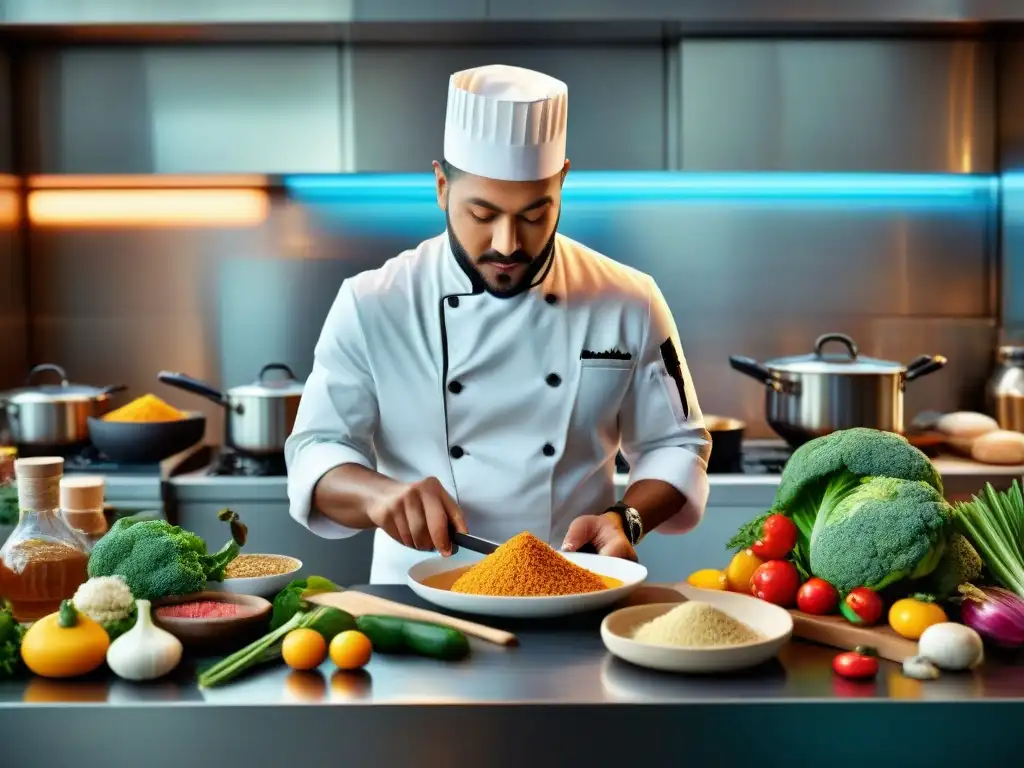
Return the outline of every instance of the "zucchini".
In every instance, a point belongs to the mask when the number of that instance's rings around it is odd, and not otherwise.
[[[468,640],[462,632],[447,626],[389,616],[367,615],[356,618],[357,628],[369,638],[375,651],[382,653],[397,653],[406,652],[440,660],[457,660],[465,657],[470,651]]]

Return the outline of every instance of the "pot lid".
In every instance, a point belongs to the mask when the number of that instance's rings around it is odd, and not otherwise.
[[[814,346],[815,351],[809,354],[779,358],[766,362],[765,366],[775,371],[785,373],[825,373],[850,374],[889,374],[905,372],[906,368],[902,363],[863,356],[860,355],[856,344],[848,335],[832,333],[823,335],[816,340]],[[837,342],[847,348],[827,353],[823,348],[831,342]]]
[[[23,387],[8,392],[5,398],[11,402],[27,404],[31,403],[60,402],[83,402],[105,397],[126,387],[121,386],[99,387],[69,383],[64,369],[59,366],[51,364],[43,364],[34,367],[30,372]],[[50,371],[60,376],[60,383],[34,384],[33,381],[39,374]]]
[[[227,394],[233,396],[262,397],[278,397],[301,396],[304,389],[304,383],[298,380],[288,365],[277,363],[269,363],[262,368],[255,382],[251,384],[238,386],[230,389]],[[268,378],[267,373],[274,370],[280,371],[285,375],[280,377]]]

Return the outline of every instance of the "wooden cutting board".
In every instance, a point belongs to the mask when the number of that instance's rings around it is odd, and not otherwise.
[[[309,598],[310,602],[334,607],[345,611],[356,617],[363,615],[381,615],[445,625],[458,630],[469,636],[499,645],[508,646],[516,645],[518,641],[515,635],[509,632],[431,611],[418,608],[357,591],[345,591],[318,594]]]
[[[872,627],[863,627],[852,624],[841,616],[816,616],[791,609],[794,625],[793,637],[799,638],[846,650],[852,650],[859,646],[872,646],[881,658],[901,663],[907,658],[917,654],[918,644],[897,634],[888,626],[877,625]]]

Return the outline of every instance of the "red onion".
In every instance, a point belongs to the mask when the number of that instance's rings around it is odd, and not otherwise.
[[[996,645],[1011,648],[1024,645],[1024,600],[1009,590],[997,587],[976,588],[971,585],[961,585],[960,590],[964,597],[961,607],[961,614],[964,624],[978,632],[982,637]]]

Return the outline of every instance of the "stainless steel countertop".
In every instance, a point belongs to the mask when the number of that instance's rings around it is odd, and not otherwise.
[[[1024,668],[992,656],[982,671],[923,683],[903,678],[895,665],[885,662],[877,682],[849,683],[834,677],[829,666],[834,650],[794,641],[776,659],[755,670],[722,677],[670,676],[635,668],[610,657],[598,635],[599,615],[541,624],[489,622],[517,632],[521,646],[507,650],[473,641],[473,654],[467,661],[447,664],[425,659],[376,656],[361,674],[335,672],[328,661],[317,671],[298,673],[275,666],[222,688],[201,692],[194,684],[195,661],[187,661],[170,681],[142,685],[113,680],[107,675],[67,682],[36,679],[0,683],[0,742],[11,765],[63,765],[74,756],[91,764],[103,757],[105,766],[136,766],[153,743],[177,749],[189,766],[222,764],[244,746],[246,767],[286,765],[300,754],[303,765],[369,765],[522,766],[523,739],[529,738],[530,765],[610,765],[641,752],[647,765],[676,764],[684,753],[701,765],[725,765],[738,748],[735,738],[772,734],[761,746],[787,758],[787,765],[921,764],[967,764],[973,739],[935,739],[936,729],[985,730],[987,759],[1019,749],[1016,722],[1024,711]],[[367,591],[419,605],[406,587],[363,587]],[[885,724],[900,723],[898,739],[866,738]]]

